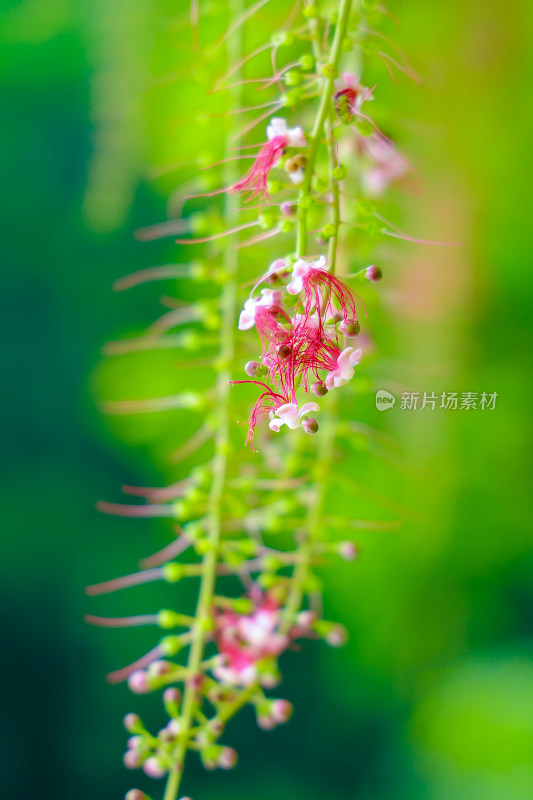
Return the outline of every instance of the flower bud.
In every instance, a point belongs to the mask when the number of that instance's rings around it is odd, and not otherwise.
[[[137,714],[133,713],[129,713],[124,717],[123,724],[126,730],[131,733],[140,733],[143,729],[143,727],[140,718]]]
[[[153,756],[149,758],[143,763],[142,767],[144,771],[149,777],[156,778],[163,778],[167,771],[162,765],[159,758]]]
[[[123,760],[124,766],[128,769],[138,769],[141,765],[141,759],[140,754],[137,750],[133,749],[128,749],[124,755]]]
[[[365,276],[369,281],[373,282],[377,282],[381,280],[382,276],[382,270],[378,266],[372,265],[365,270]]]
[[[314,395],[320,397],[324,396],[328,393],[328,389],[322,381],[318,380],[311,385],[311,390]]]
[[[339,326],[339,331],[344,335],[351,336],[355,336],[359,334],[360,330],[360,326],[356,319],[346,319],[341,322]]]
[[[287,722],[291,718],[293,711],[293,706],[289,701],[282,699],[278,699],[273,701],[271,708],[271,717],[276,724],[282,724]]]
[[[171,665],[167,662],[163,660],[158,660],[153,662],[149,665],[148,670],[148,675],[151,677],[160,677],[168,673],[172,669]]]
[[[281,204],[280,209],[282,215],[287,217],[291,217],[296,214],[297,206],[293,203],[285,202]]]
[[[258,374],[261,366],[258,361],[250,361],[245,364],[244,370],[246,374],[250,377],[255,378]]]
[[[148,679],[148,675],[145,670],[135,670],[128,678],[128,686],[131,691],[136,694],[144,694],[150,692],[151,688]]]
[[[338,555],[346,561],[352,561],[356,558],[358,554],[357,549],[355,545],[352,541],[344,541],[339,544],[337,549]]]
[[[305,432],[309,434],[313,434],[317,432],[319,427],[318,423],[315,419],[311,418],[307,418],[302,421],[302,427],[304,428]]]
[[[341,625],[333,625],[326,635],[325,640],[329,645],[335,647],[339,647],[345,644],[347,640],[347,632],[345,628]]]
[[[164,703],[174,703],[178,704],[181,698],[181,694],[180,690],[174,687],[169,687],[164,691],[163,695],[163,699]]]
[[[136,789],[132,789],[127,792],[125,796],[125,800],[151,800],[145,793],[140,790]]]
[[[236,765],[238,756],[236,750],[230,747],[223,747],[220,752],[218,759],[218,766],[223,769],[232,769]]]
[[[347,170],[345,166],[340,164],[332,170],[332,174],[333,178],[337,181],[341,181],[345,178],[347,174]]]
[[[142,746],[143,741],[143,737],[139,735],[131,736],[127,741],[127,745],[129,749],[134,750],[140,750]]]
[[[257,719],[258,728],[259,726],[263,730],[271,730],[275,727],[275,723],[273,719],[267,715],[260,715]]]
[[[314,56],[310,53],[306,53],[301,56],[299,60],[300,66],[305,70],[312,70],[314,66],[315,61]]]

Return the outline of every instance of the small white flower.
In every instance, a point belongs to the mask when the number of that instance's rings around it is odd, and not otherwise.
[[[251,298],[245,301],[243,311],[240,312],[238,327],[239,330],[246,330],[250,329],[254,326],[255,322],[256,311],[259,306],[266,307],[279,306],[282,302],[283,294],[281,290],[262,289],[261,297]]]
[[[347,347],[339,355],[337,361],[337,369],[329,372],[325,380],[326,388],[329,390],[343,386],[354,376],[354,367],[362,360],[362,351],[360,348],[356,350],[352,347]]]
[[[287,286],[287,292],[292,295],[300,294],[303,288],[303,279],[308,273],[310,269],[318,269],[327,270],[326,258],[323,254],[316,262],[309,262],[303,259],[298,259],[293,266],[292,280]]]
[[[300,168],[296,170],[288,173],[290,180],[293,184],[297,186],[302,184],[304,179],[305,173],[305,168]]]
[[[283,425],[287,425],[289,429],[293,430],[298,428],[301,424],[304,415],[312,411],[319,411],[319,405],[314,402],[310,402],[304,404],[299,411],[297,403],[288,403],[281,406],[277,409],[269,424],[270,429],[278,432]]]
[[[283,136],[287,138],[289,146],[299,148],[306,147],[306,139],[301,127],[289,128],[288,129],[286,119],[276,117],[271,120],[267,128],[267,137],[269,141],[278,136]]]

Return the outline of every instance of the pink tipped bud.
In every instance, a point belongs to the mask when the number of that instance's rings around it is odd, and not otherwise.
[[[356,558],[358,554],[357,549],[354,543],[350,541],[346,541],[339,544],[337,550],[338,554],[346,561],[352,561]]]
[[[373,282],[377,282],[381,280],[382,276],[382,270],[378,266],[372,265],[365,270],[365,276],[369,281]]]
[[[250,361],[246,363],[244,368],[245,372],[248,376],[253,378],[257,376],[259,373],[261,365],[258,361]]]
[[[152,663],[148,668],[148,672],[149,676],[154,677],[159,677],[168,673],[171,669],[171,665],[167,662],[163,660],[157,660]]]
[[[181,694],[180,690],[174,687],[169,687],[164,691],[163,695],[163,699],[164,703],[179,703],[181,698]]]
[[[153,756],[146,759],[142,766],[144,771],[149,777],[156,778],[163,778],[167,771],[161,764],[160,760],[157,757]]]
[[[141,765],[141,760],[140,753],[136,750],[132,749],[128,749],[123,757],[123,762],[126,768],[131,769],[138,769]]]
[[[315,622],[316,618],[316,613],[310,610],[306,610],[299,613],[297,617],[297,623],[298,627],[304,628],[308,628]]]
[[[316,396],[321,397],[327,394],[328,390],[326,386],[322,381],[318,380],[312,384],[310,388],[312,393]]]
[[[275,726],[275,722],[270,716],[262,715],[257,717],[257,722],[258,726],[263,730],[272,730]]]
[[[292,349],[290,346],[286,345],[281,345],[278,349],[278,355],[281,359],[285,359],[289,357],[292,353]]]
[[[148,681],[148,674],[143,670],[135,670],[128,678],[128,686],[131,691],[136,694],[141,694],[148,693],[151,688]]]
[[[351,336],[355,336],[359,334],[360,330],[360,326],[356,319],[348,319],[341,322],[339,326],[339,331],[344,335]]]
[[[128,713],[124,718],[123,722],[125,729],[131,733],[139,733],[142,729],[142,724],[140,718],[137,714],[133,713]]]
[[[165,729],[164,729],[171,738],[176,738],[182,731],[183,727],[181,722],[177,719],[170,720]]]
[[[335,647],[339,647],[345,644],[347,640],[347,632],[345,628],[341,625],[333,625],[330,630],[325,637],[325,641],[331,646]]]
[[[136,789],[132,789],[127,792],[125,796],[125,800],[149,800],[148,796],[140,790]]]
[[[141,748],[143,740],[142,736],[137,735],[129,738],[127,742],[128,749],[138,750]]]
[[[293,711],[293,706],[289,701],[281,699],[273,701],[271,709],[271,717],[276,724],[282,724],[287,722],[291,718]]]
[[[297,207],[296,204],[285,202],[280,205],[280,210],[283,216],[290,217],[295,216]]]
[[[318,423],[315,419],[311,418],[307,418],[302,421],[302,427],[304,428],[305,432],[309,434],[313,434],[317,432],[319,427]]]
[[[218,761],[218,766],[223,769],[232,769],[236,765],[238,756],[236,750],[230,747],[223,747],[219,754]]]

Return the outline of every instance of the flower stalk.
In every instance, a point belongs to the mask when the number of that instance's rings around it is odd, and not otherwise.
[[[161,690],[168,723],[154,736],[134,713],[126,716],[125,726],[131,734],[124,764],[153,778],[166,778],[163,800],[178,800],[188,750],[198,752],[206,769],[233,767],[236,751],[220,742],[228,722],[247,704],[255,709],[258,725],[266,731],[288,721],[293,710],[288,700],[268,696],[281,679],[278,661],[300,638],[322,639],[333,647],[344,643],[345,633],[341,625],[323,619],[317,570],[333,553],[350,562],[358,555],[354,542],[333,540],[325,533],[364,528],[369,522],[333,516],[326,506],[339,428],[340,390],[352,384],[364,350],[358,346],[360,299],[348,283],[351,274],[366,286],[382,277],[380,267],[355,265],[341,233],[356,224],[361,236],[375,234],[375,209],[356,218],[365,153],[373,153],[374,185],[398,179],[398,160],[392,166],[385,140],[361,107],[372,95],[351,72],[340,74],[343,56],[353,40],[362,45],[361,5],[354,0],[341,0],[333,17],[310,5],[303,9],[304,15],[248,56],[243,53],[243,26],[266,2],[246,7],[244,0],[227,0],[233,23],[215,47],[225,44],[229,67],[214,88],[221,91],[229,78],[227,112],[219,116],[225,129],[225,157],[199,166],[198,173],[218,175],[222,188],[195,186],[182,202],[203,197],[210,211],[162,227],[189,235],[178,244],[205,245],[208,258],[198,264],[172,264],[141,271],[117,283],[119,291],[153,280],[188,279],[220,287],[220,294],[187,307],[167,299],[168,311],[138,339],[112,343],[107,352],[114,355],[178,346],[187,351],[206,350],[205,362],[217,372],[214,387],[203,393],[182,391],[169,396],[104,404],[107,413],[137,414],[182,409],[202,416],[201,424],[173,455],[183,472],[166,488],[123,487],[139,504],[100,503],[102,512],[137,518],[157,517],[172,520],[176,539],[141,562],[141,571],[87,588],[88,594],[102,594],[160,580],[173,584],[185,578],[199,581],[196,609],[192,617],[170,609],[124,618],[87,616],[91,624],[114,628],[153,625],[166,631],[158,644],[132,664],[110,674],[111,682],[125,680],[136,694]],[[253,289],[239,312],[240,289],[249,245],[262,246],[273,237],[288,244],[266,271],[249,283]],[[234,424],[243,383],[259,395],[250,413],[247,441],[255,452],[254,435],[269,452],[267,459],[235,449]],[[273,75],[247,80],[243,71],[248,61],[270,50]],[[349,170],[340,163],[335,133],[350,131],[356,143],[349,156]],[[252,340],[239,333],[256,330],[261,352],[243,366],[239,361]],[[254,145],[240,142],[264,119],[267,139]],[[281,91],[281,96],[258,104],[247,100],[256,82],[261,93]],[[292,543],[283,549],[269,539],[281,530],[292,534]],[[268,108],[267,114],[242,128],[240,115]],[[357,207],[340,185],[348,174],[355,188]],[[188,464],[208,446],[212,455],[198,467]],[[284,47],[299,48],[299,58],[292,51],[283,67],[277,64]],[[222,594],[218,577],[224,574],[235,588]],[[257,218],[233,224],[236,217],[258,209]],[[276,115],[282,107],[295,117],[295,125]],[[149,796],[133,789],[126,797],[144,800]],[[253,162],[243,176],[240,164],[248,156]],[[262,232],[250,239],[241,238],[254,226]],[[373,523],[376,529],[387,529],[388,520]],[[370,129],[373,147],[362,144]],[[321,223],[317,231],[308,230],[315,218]],[[310,122],[309,104],[317,108]],[[362,119],[369,130],[359,132]]]

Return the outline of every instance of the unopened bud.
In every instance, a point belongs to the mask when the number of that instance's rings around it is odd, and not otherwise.
[[[358,554],[357,549],[354,543],[350,541],[346,541],[339,544],[337,550],[338,554],[346,561],[352,561],[356,558]]]
[[[132,789],[127,792],[125,796],[125,800],[150,800],[148,796],[140,790],[136,789]]]
[[[236,750],[230,747],[223,747],[219,755],[218,760],[218,766],[223,769],[232,769],[236,765],[238,756]]]
[[[132,749],[128,749],[124,755],[123,760],[124,766],[128,769],[138,769],[141,765],[141,760],[140,753],[136,750]]]
[[[344,335],[351,336],[355,336],[359,334],[360,330],[360,326],[356,319],[346,319],[341,322],[339,326],[339,331]]]
[[[258,374],[261,366],[258,361],[250,361],[245,364],[244,370],[246,374],[250,377],[256,377]]]
[[[271,711],[271,716],[275,723],[280,724],[286,723],[291,718],[293,711],[293,705],[288,701],[283,699],[273,700]]]
[[[174,703],[178,704],[181,698],[181,694],[180,690],[174,687],[169,687],[164,691],[163,695],[163,699],[164,703]]]
[[[325,637],[325,641],[331,646],[335,647],[339,647],[345,644],[347,640],[347,632],[345,628],[341,625],[333,625]]]
[[[287,217],[291,217],[295,215],[297,209],[296,204],[287,202],[281,203],[280,210],[282,215]]]
[[[327,394],[328,390],[326,386],[322,381],[318,380],[311,385],[311,392],[316,396],[321,397]]]
[[[140,718],[137,714],[133,713],[128,713],[124,718],[123,723],[126,730],[132,733],[138,733],[142,731],[143,727]]]
[[[365,276],[369,281],[373,282],[377,282],[381,280],[382,276],[382,270],[378,266],[372,265],[367,268],[365,272]]]
[[[318,423],[315,419],[311,418],[307,418],[302,421],[302,426],[307,434],[313,434],[317,432],[319,427]]]
[[[160,761],[157,757],[153,756],[146,759],[142,766],[144,771],[149,777],[156,778],[161,778],[165,775],[167,770],[163,767]]]
[[[136,694],[141,694],[148,693],[151,688],[148,681],[148,674],[143,670],[135,670],[128,678],[128,686],[131,691]]]
[[[167,662],[163,660],[158,660],[153,662],[149,665],[148,670],[149,676],[154,677],[160,677],[168,673],[171,669],[171,665]],[[173,638],[172,636],[167,638]]]

